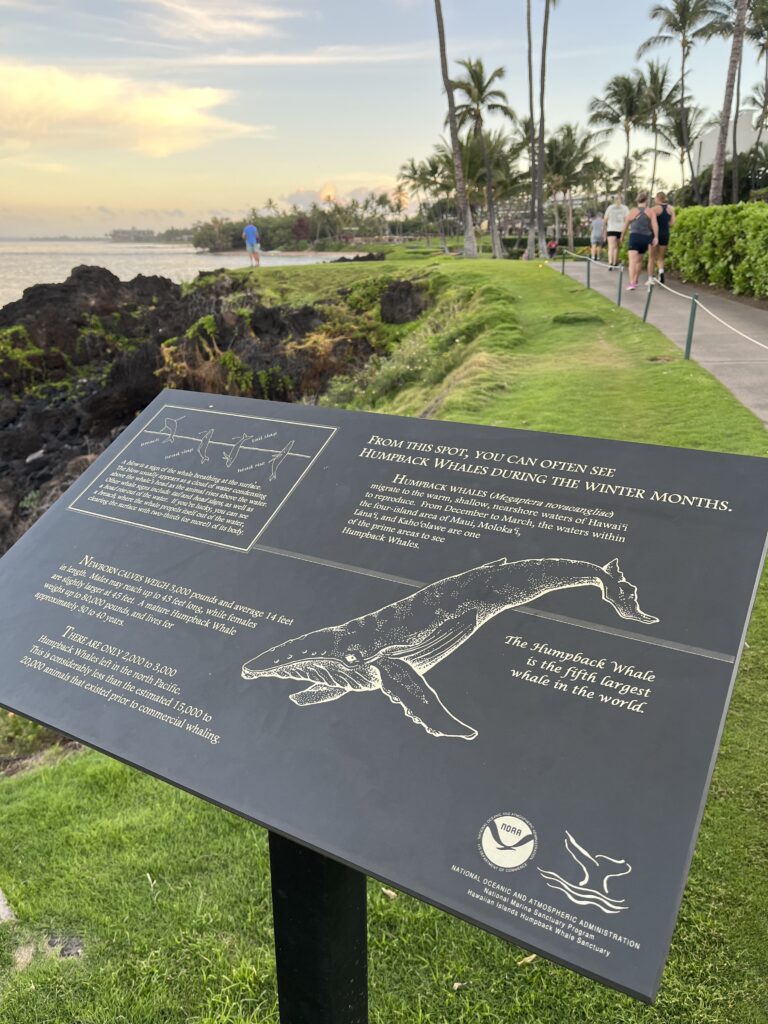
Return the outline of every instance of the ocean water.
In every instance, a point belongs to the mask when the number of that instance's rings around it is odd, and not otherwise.
[[[190,246],[89,241],[0,241],[0,307],[21,297],[24,289],[34,284],[61,282],[67,278],[73,267],[83,264],[95,265],[109,269],[122,280],[128,280],[140,274],[165,276],[177,282],[194,279],[199,272],[223,268],[244,268],[248,266],[246,251],[220,254],[201,253]],[[338,253],[289,255],[282,253],[261,255],[264,267],[283,265],[300,265],[328,261],[338,257]]]

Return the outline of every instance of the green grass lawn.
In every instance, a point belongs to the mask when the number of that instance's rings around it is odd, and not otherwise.
[[[34,770],[0,781],[0,885],[19,917],[15,924],[0,924],[0,1024],[269,1024],[277,1021],[266,834],[257,827],[91,751],[57,757],[49,750]],[[258,285],[273,302],[330,296],[334,289],[396,273],[432,277],[436,304],[423,322],[406,332],[388,360],[333,394],[359,407],[514,427],[768,455],[768,435],[760,423],[706,372],[688,362],[657,331],[544,265],[402,258],[378,264],[261,271]],[[649,1008],[514,947],[399,893],[392,899],[376,881],[369,884],[371,1019],[382,1024],[743,1024],[768,1023],[768,597],[764,581],[755,611],[689,882],[657,1005]],[[44,952],[48,935],[81,938],[84,955],[64,959]],[[30,961],[22,970],[12,966],[21,949]]]

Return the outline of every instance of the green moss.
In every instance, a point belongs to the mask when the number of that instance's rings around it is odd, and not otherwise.
[[[210,314],[202,317],[189,327],[185,333],[184,337],[192,341],[199,341],[205,344],[210,343],[216,343],[217,337],[217,330],[215,317]]]
[[[128,350],[136,348],[141,344],[141,340],[127,337],[118,331],[121,321],[121,314],[116,311],[103,317],[90,313],[84,315],[84,322],[78,332],[76,343],[76,351],[78,355],[90,355],[93,349],[104,355],[113,354],[121,350]]]
[[[226,374],[226,391],[236,394],[249,395],[253,392],[254,375],[253,371],[247,367],[237,355],[230,351],[225,351],[219,356],[219,361]]]
[[[8,328],[0,328],[0,380],[5,383],[27,385],[43,375],[41,363],[44,351],[33,343],[26,328],[19,324]]]

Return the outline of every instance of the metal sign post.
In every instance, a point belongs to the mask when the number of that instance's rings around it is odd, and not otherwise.
[[[281,1024],[368,1024],[368,1011],[366,875],[270,831],[269,840],[277,977]]]

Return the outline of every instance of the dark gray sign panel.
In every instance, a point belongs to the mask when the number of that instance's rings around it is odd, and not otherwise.
[[[762,459],[167,391],[160,396],[0,562],[0,702],[592,977],[647,1000],[656,992],[683,890],[766,542],[768,462]]]

